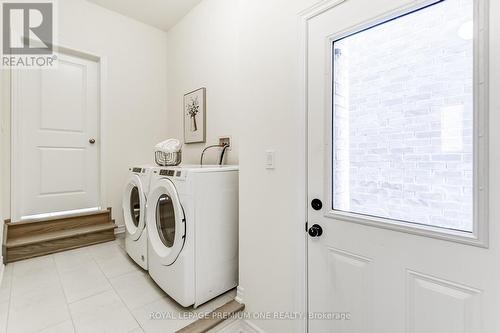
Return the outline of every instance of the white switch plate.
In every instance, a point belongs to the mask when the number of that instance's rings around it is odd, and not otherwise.
[[[268,169],[274,169],[275,167],[275,151],[273,150],[266,150],[265,155],[265,168]]]

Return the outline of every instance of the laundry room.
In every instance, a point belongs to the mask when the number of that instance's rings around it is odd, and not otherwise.
[[[487,0],[0,0],[0,245],[0,333],[114,332],[221,333],[388,333],[499,333],[500,287],[498,201],[500,194],[500,124],[498,91],[500,83],[500,1]]]

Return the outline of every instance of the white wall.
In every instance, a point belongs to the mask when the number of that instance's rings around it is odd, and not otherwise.
[[[3,243],[4,221],[4,211],[2,203],[4,202],[4,188],[7,187],[5,183],[7,179],[3,176],[5,161],[5,154],[4,133],[5,129],[3,125],[2,118],[4,109],[7,105],[6,103],[7,99],[4,93],[6,92],[5,85],[8,84],[8,76],[6,71],[0,69],[0,286],[2,281],[4,269],[2,249]]]
[[[167,34],[168,64],[169,136],[182,137],[182,94],[205,85],[208,95],[208,143],[212,143],[217,135],[229,132],[238,144],[237,155],[233,150],[231,160],[240,164],[240,285],[243,290],[243,299],[248,312],[281,311],[301,311],[303,303],[298,287],[301,282],[298,254],[302,249],[298,235],[303,229],[303,195],[300,191],[304,176],[299,156],[303,142],[301,134],[302,120],[300,112],[299,12],[313,4],[316,0],[204,0]],[[266,320],[253,322],[267,332],[301,332],[301,322]],[[191,145],[184,148],[186,162],[197,162],[202,145]],[[276,170],[264,169],[264,151],[273,148],[276,152]]]
[[[199,163],[201,150],[206,146],[212,144],[217,144],[220,136],[230,135],[232,139],[232,148],[227,153],[226,164],[238,164],[239,131],[238,116],[241,106],[237,98],[238,86],[237,75],[238,15],[238,1],[211,0],[203,1],[167,33],[168,120],[168,136],[183,140],[183,95],[198,88],[205,87],[207,91],[207,138],[206,143],[183,145],[183,163]],[[218,163],[219,149],[213,149],[206,152],[204,163]]]
[[[299,256],[303,253],[303,238],[297,236],[304,231],[304,213],[305,205],[302,187],[305,179],[301,157],[304,145],[302,128],[304,123],[301,112],[300,87],[300,34],[299,13],[317,1],[313,0],[243,0],[241,4],[241,12],[240,49],[241,93],[240,102],[243,106],[241,123],[245,124],[241,132],[240,155],[240,282],[244,290],[244,299],[248,311],[303,311],[303,296],[300,289],[302,280]],[[267,332],[303,332],[300,322],[264,320],[256,324]],[[276,170],[264,170],[264,151],[272,148],[276,153]]]
[[[104,128],[102,135],[102,148],[104,152],[103,180],[106,191],[106,199],[105,206],[113,207],[113,216],[119,224],[123,224],[121,209],[121,199],[122,191],[127,175],[127,167],[135,164],[152,162],[152,145],[165,138],[167,130],[166,97],[166,53],[165,32],[138,22],[82,0],[58,1],[58,45],[105,57],[105,93],[103,97],[106,106],[101,118]],[[5,202],[3,206],[9,208],[9,203]],[[8,121],[2,125],[8,127]]]
[[[10,71],[1,69],[0,72],[0,170],[0,181],[1,185],[0,192],[0,209],[4,215],[0,217],[5,219],[9,217],[10,209],[10,163],[10,110],[9,112],[10,104]]]

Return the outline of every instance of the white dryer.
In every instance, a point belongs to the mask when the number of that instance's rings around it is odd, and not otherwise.
[[[184,307],[192,306],[196,307],[237,286],[238,280],[238,166],[180,166],[178,167],[162,167],[153,169],[150,189],[147,201],[147,227],[149,238],[148,246],[149,260],[149,273],[155,282],[171,297]]]
[[[146,202],[150,184],[152,168],[151,166],[140,166],[131,168],[129,177],[123,193],[122,206],[126,230],[125,241],[126,250],[129,256],[139,265],[146,270],[148,269],[147,242],[146,215]]]

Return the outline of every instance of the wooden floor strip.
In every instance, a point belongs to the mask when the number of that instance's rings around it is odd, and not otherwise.
[[[185,327],[175,332],[178,333],[204,333],[214,328],[226,320],[231,318],[235,314],[239,312],[244,310],[245,305],[233,300],[218,308],[210,313],[205,317],[196,321]]]

